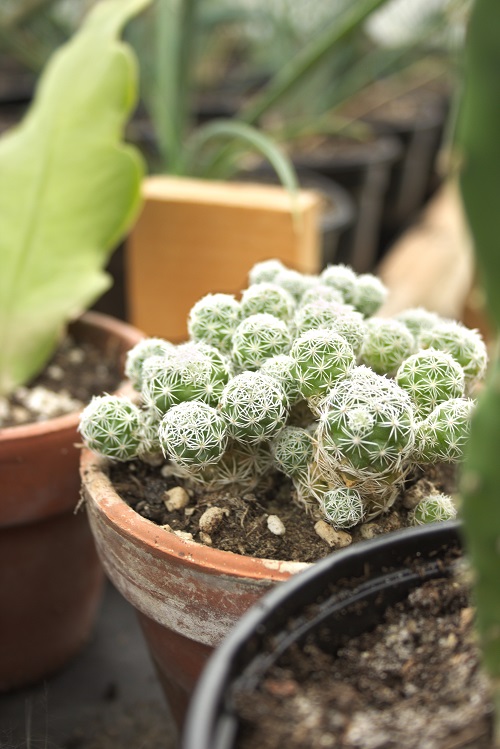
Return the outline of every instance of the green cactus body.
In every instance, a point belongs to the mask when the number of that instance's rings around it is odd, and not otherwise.
[[[447,352],[460,364],[464,371],[465,375],[466,386],[469,390],[484,377],[488,360],[487,349],[481,336],[477,330],[470,329],[455,321],[443,321],[428,329],[422,330],[419,339],[420,346],[425,349],[432,348]]]
[[[136,457],[140,448],[141,432],[141,410],[127,398],[110,395],[94,397],[81,413],[79,427],[79,431],[89,449],[97,453],[121,462],[127,461]]]
[[[320,282],[340,292],[344,303],[355,306],[356,302],[357,274],[351,268],[342,264],[330,265],[326,267],[320,275]]]
[[[242,370],[258,370],[267,359],[282,354],[288,354],[292,341],[292,336],[286,323],[272,315],[263,313],[250,316],[241,323],[236,330],[233,338],[232,353],[232,359],[236,366]]]
[[[319,279],[317,282],[305,291],[300,300],[300,307],[321,300],[325,302],[333,302],[339,304],[343,304],[343,297],[341,292],[333,287],[319,282]]]
[[[377,318],[370,318],[365,325],[365,334],[360,353],[360,357],[363,363],[371,368],[378,374],[394,375],[402,362],[414,352],[415,343],[412,335],[404,324],[393,319]]]
[[[344,377],[355,365],[355,356],[352,347],[342,336],[329,329],[307,331],[294,341],[290,354],[295,363],[295,375],[302,397],[307,398],[324,395],[338,379]]]
[[[301,395],[298,389],[294,374],[295,363],[292,357],[286,354],[281,354],[265,360],[260,369],[260,372],[269,376],[277,380],[282,387],[286,395],[289,405],[293,406],[301,399]]]
[[[273,282],[278,273],[286,269],[282,262],[276,259],[270,259],[255,264],[249,272],[249,284],[251,285],[266,282]]]
[[[474,408],[474,403],[471,399],[455,398],[444,402],[437,406],[426,419],[417,423],[416,429],[415,457],[418,462],[425,463],[432,463],[440,461],[447,462],[459,462],[463,457],[463,452],[469,437],[471,416]]]
[[[321,501],[324,494],[332,488],[331,482],[327,482],[316,460],[313,459],[307,466],[306,470],[302,472],[296,472],[292,479],[297,498],[297,502],[306,509],[312,507],[316,508]],[[335,487],[343,485],[339,474],[334,483]]]
[[[197,301],[190,311],[188,319],[188,330],[192,339],[215,347],[225,353],[229,353],[232,345],[232,337],[242,318],[241,306],[233,295],[219,293],[217,294],[209,294]]]
[[[388,289],[377,277],[372,274],[362,274],[357,277],[356,281],[354,301],[354,305],[357,311],[361,313],[365,318],[370,317],[378,311],[386,299],[388,294]]]
[[[159,439],[159,434],[160,416],[154,409],[148,409],[140,412],[141,417],[140,422],[140,429],[139,434],[140,438],[140,442],[137,454],[137,457],[146,462],[156,462],[159,457],[163,455]]]
[[[423,420],[433,411],[436,406],[445,401],[464,396],[465,378],[463,369],[450,354],[432,349],[428,349],[414,354],[404,361],[398,370],[395,378],[398,385],[408,392],[416,408],[416,417]]]
[[[365,368],[355,368],[363,370],[339,381],[330,391],[321,406],[321,415],[317,434],[318,448],[322,468],[326,469],[327,475],[338,471],[339,466],[353,468],[366,476],[398,472],[402,464],[413,453],[415,430],[412,405],[409,396],[393,381],[378,375]]]
[[[288,476],[293,478],[298,475],[303,475],[307,470],[308,465],[313,461],[314,455],[314,444],[312,436],[307,430],[297,427],[286,426],[271,443],[271,448],[275,463],[279,470]]]
[[[300,273],[297,271],[285,268],[278,273],[277,273],[273,280],[274,283],[280,286],[290,293],[296,302],[300,303],[302,297],[307,290],[313,287],[317,281],[316,277]]]
[[[342,335],[351,345],[357,354],[360,350],[365,334],[365,328],[363,316],[349,305],[340,304],[319,299],[306,305],[302,305],[297,311],[295,317],[295,326],[298,336],[307,331],[328,328]]]
[[[293,317],[296,305],[294,299],[291,294],[282,287],[276,284],[269,282],[264,282],[252,285],[243,291],[241,302],[241,308],[243,319],[256,314],[260,314],[264,313],[269,314],[288,323]]]
[[[285,425],[288,412],[286,395],[280,384],[274,379],[260,372],[248,371],[234,377],[226,386],[223,391],[220,402],[220,410],[226,421],[230,435],[238,441],[253,444],[270,439],[282,429]]]
[[[161,421],[159,429],[159,439],[164,454],[183,468],[198,470],[221,460],[226,448],[228,439],[228,431],[223,418],[216,409],[201,401],[186,401],[174,406],[166,413]]]
[[[419,343],[420,334],[424,331],[432,328],[443,320],[441,317],[435,313],[420,307],[410,308],[399,313],[393,318],[405,324],[412,334],[417,344]]]
[[[232,363],[230,359],[214,346],[200,342],[187,342],[178,346],[177,349],[180,354],[187,358],[192,357],[197,358],[199,354],[207,357],[211,364],[210,381],[207,387],[207,393],[210,397],[210,400],[216,401],[220,395],[222,388],[234,374]]]
[[[140,392],[142,387],[142,371],[145,360],[152,356],[159,356],[166,357],[176,348],[173,344],[162,339],[156,338],[145,338],[128,351],[125,364],[125,374],[128,378],[135,389]]]
[[[321,510],[326,520],[338,529],[348,529],[358,524],[364,520],[366,512],[364,503],[360,493],[355,489],[344,487],[327,491],[323,496],[320,505]]]
[[[219,372],[208,356],[193,345],[178,348],[166,359],[161,357],[150,357],[145,363],[143,369],[143,385],[141,393],[144,403],[148,409],[155,409],[157,413],[164,415],[174,405],[184,401],[193,400],[201,400],[216,406],[224,385],[223,381],[218,380]]]
[[[424,498],[418,503],[413,512],[411,517],[413,525],[421,525],[436,522],[455,519],[457,515],[457,509],[452,498],[449,496],[441,493],[437,493]]]

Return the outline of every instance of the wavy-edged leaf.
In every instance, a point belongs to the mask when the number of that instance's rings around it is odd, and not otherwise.
[[[0,277],[0,394],[10,392],[16,385],[27,381],[41,369],[52,352],[67,321],[87,308],[111,284],[103,269],[110,251],[132,222],[139,208],[143,163],[136,150],[121,143],[124,126],[136,99],[137,77],[135,59],[130,49],[119,40],[121,29],[128,19],[148,5],[151,0],[104,0],[94,8],[74,38],[53,55],[43,74],[33,103],[21,124],[0,139],[0,256],[3,262]]]

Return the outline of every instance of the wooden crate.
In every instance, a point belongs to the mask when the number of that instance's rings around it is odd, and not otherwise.
[[[291,210],[291,195],[283,188],[276,186],[217,182],[162,176],[145,179],[143,210],[127,242],[126,273],[128,315],[131,322],[149,335],[162,337],[175,342],[183,340],[187,337],[186,321],[189,310],[196,301],[207,293],[237,293],[247,285],[248,271],[256,262],[275,257],[299,271],[314,273],[320,271],[320,241],[319,218],[322,199],[310,190],[300,190],[295,200],[295,211]]]

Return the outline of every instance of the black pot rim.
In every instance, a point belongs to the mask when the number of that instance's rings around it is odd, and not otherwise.
[[[366,576],[366,566],[373,566],[384,574],[397,559],[406,559],[413,555],[423,561],[431,561],[440,550],[460,540],[460,521],[448,521],[405,529],[362,542],[334,553],[275,587],[247,611],[217,649],[211,656],[203,672],[190,704],[180,749],[232,749],[236,726],[234,718],[222,708],[225,687],[234,677],[237,665],[251,660],[250,654],[245,658],[245,648],[254,635],[263,636],[268,622],[278,610],[278,622],[284,621],[305,604],[303,591],[308,588],[308,604],[315,602],[320,592],[325,590],[334,578],[338,580]],[[279,631],[279,626],[273,626],[270,631]],[[217,731],[217,743],[212,743]],[[221,715],[217,723],[214,718]]]

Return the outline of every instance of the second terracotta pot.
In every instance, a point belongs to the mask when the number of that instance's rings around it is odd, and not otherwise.
[[[19,426],[0,430],[0,679],[0,692],[31,684],[52,674],[78,652],[89,636],[100,600],[103,577],[85,512],[75,514],[80,486],[78,467],[79,457],[77,429],[79,414],[75,412],[43,422]],[[138,330],[104,315],[89,313],[71,327],[76,340],[92,342],[104,353],[123,361],[125,354],[143,336]]]

